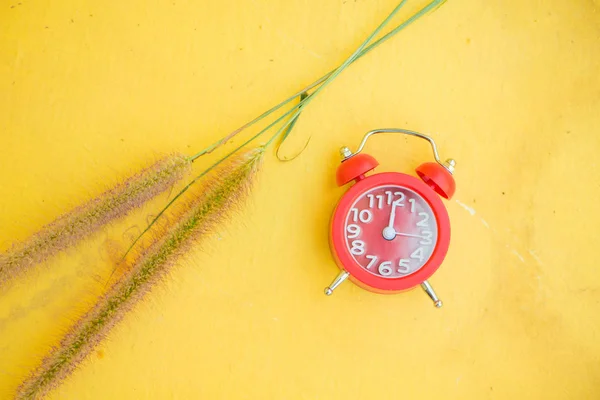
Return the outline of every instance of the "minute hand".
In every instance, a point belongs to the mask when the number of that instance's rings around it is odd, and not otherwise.
[[[388,228],[390,228],[394,229],[395,215],[396,206],[397,206],[396,202],[393,202],[392,205],[389,221]]]
[[[395,216],[396,206],[398,205],[395,201],[392,205],[389,222],[388,226],[386,226],[383,230],[382,234],[384,239],[389,241],[393,240],[396,236],[396,232],[394,226]]]

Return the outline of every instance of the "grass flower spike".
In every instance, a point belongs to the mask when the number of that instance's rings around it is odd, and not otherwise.
[[[183,155],[176,154],[160,160],[142,171],[93,199],[63,215],[44,227],[32,236],[21,242],[16,243],[6,252],[0,255],[0,287],[9,280],[19,276],[36,264],[41,263],[65,249],[74,245],[111,221],[124,216],[133,209],[140,206],[145,202],[169,188],[177,181],[191,171],[191,162]]]
[[[243,153],[231,159],[200,187],[201,192],[185,205],[176,223],[161,234],[162,239],[158,240],[139,256],[130,273],[114,283],[107,292],[86,315],[79,320],[63,339],[59,347],[55,348],[43,361],[41,365],[19,388],[16,395],[16,399],[40,399],[72,372],[76,367],[124,316],[169,270],[175,263],[180,255],[205,233],[221,221],[235,206],[240,205],[250,189],[260,162],[264,153],[264,147]]]

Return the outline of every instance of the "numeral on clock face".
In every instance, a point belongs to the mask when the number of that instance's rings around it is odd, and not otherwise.
[[[347,229],[346,227],[347,233],[347,238],[352,239],[353,239],[359,236],[361,232],[361,229],[359,225],[355,224],[354,224],[347,225]]]
[[[353,221],[356,222],[367,223],[371,222],[373,218],[373,214],[371,211],[367,209],[359,210],[355,208],[351,208],[351,212],[353,215]]]

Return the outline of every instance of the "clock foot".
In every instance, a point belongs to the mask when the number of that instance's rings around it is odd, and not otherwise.
[[[442,307],[442,302],[437,296],[430,283],[426,280],[420,284],[422,288],[427,294],[431,299],[433,302],[435,307],[440,308]]]
[[[342,270],[334,280],[329,286],[325,288],[325,291],[324,291],[327,296],[331,295],[336,288],[347,279],[350,274],[346,271]]]

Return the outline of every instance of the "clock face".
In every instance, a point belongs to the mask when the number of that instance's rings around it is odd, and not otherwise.
[[[350,207],[345,219],[344,233],[346,246],[353,260],[363,269],[373,275],[383,278],[400,278],[413,274],[422,268],[432,256],[438,240],[438,225],[433,211],[429,203],[420,195],[411,189],[398,185],[387,184],[370,189],[359,195]]]

